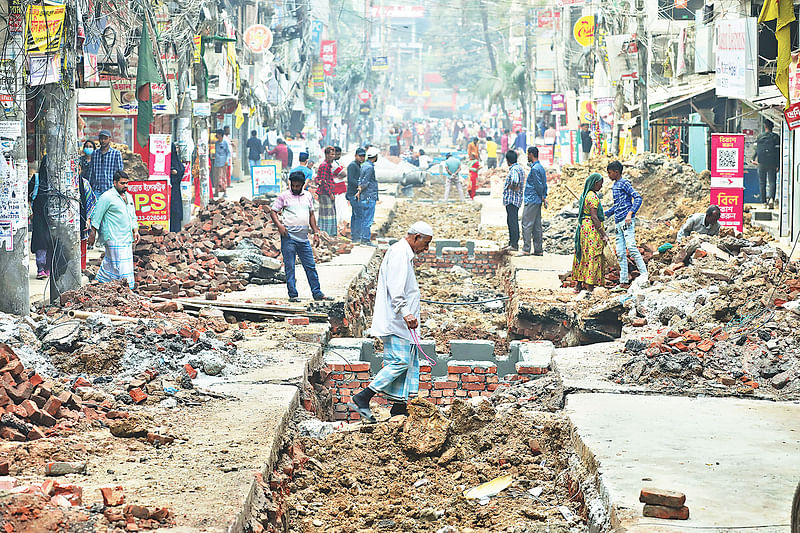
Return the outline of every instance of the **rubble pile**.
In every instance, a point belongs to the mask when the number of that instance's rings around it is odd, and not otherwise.
[[[271,484],[285,484],[289,492],[286,503],[291,523],[290,531],[309,531],[312,527],[347,532],[374,530],[418,532],[439,531],[456,532],[460,531],[537,530],[546,522],[551,531],[566,532],[585,523],[588,486],[571,477],[570,458],[573,454],[569,446],[570,425],[563,416],[525,409],[513,403],[504,403],[495,408],[489,400],[457,401],[444,413],[425,400],[417,399],[409,403],[409,416],[397,416],[377,425],[361,426],[360,431],[336,432],[322,440],[306,437],[296,438],[272,475]]]
[[[503,300],[474,305],[445,305],[422,303],[421,316],[422,338],[435,339],[437,352],[448,353],[450,339],[469,340],[492,340],[495,344],[495,354],[502,356],[508,355],[508,341],[506,329],[505,304]],[[418,269],[417,278],[424,299],[442,302],[476,302],[504,296],[502,289],[502,276],[488,277],[475,276],[459,266],[454,266],[448,272],[423,266]]]
[[[148,165],[143,162],[141,155],[130,150],[126,144],[118,144],[112,142],[110,146],[120,151],[123,159],[123,168],[131,180],[148,180],[149,176]]]
[[[397,202],[394,209],[393,215],[387,228],[382,232],[383,236],[391,238],[401,238],[405,236],[408,229],[414,222],[422,220],[430,224],[434,230],[434,240],[444,239],[485,238],[479,228],[481,219],[480,214],[481,204],[475,202],[455,203],[437,203]]]
[[[752,394],[783,398],[795,398],[800,390],[800,384],[796,378],[800,369],[797,349],[800,343],[796,329],[800,277],[796,263],[789,262],[785,252],[759,239],[750,240],[730,235],[731,231],[724,231],[721,238],[691,238],[681,247],[656,256],[649,266],[652,287],[632,292],[627,300],[630,308],[629,319],[633,326],[656,328],[656,332],[641,339],[631,339],[625,347],[632,357],[610,377],[622,383],[649,384],[658,388],[714,394]]]
[[[237,202],[211,201],[192,222],[187,224],[180,233],[166,233],[159,225],[140,229],[142,239],[134,247],[136,280],[139,291],[165,298],[188,297],[210,294],[212,299],[216,293],[240,290],[248,284],[282,283],[285,279],[281,271],[280,250],[280,235],[271,222],[269,204],[262,200],[251,200],[244,198]],[[316,262],[327,262],[335,255],[351,252],[352,243],[341,237],[329,238],[325,237],[314,251]]]

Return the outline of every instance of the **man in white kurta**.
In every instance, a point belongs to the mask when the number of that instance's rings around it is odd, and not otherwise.
[[[419,356],[415,342],[419,337],[420,293],[413,266],[414,256],[427,250],[432,239],[433,231],[430,225],[424,222],[416,222],[409,229],[405,237],[389,247],[380,266],[371,334],[381,338],[384,346],[384,365],[365,390],[353,396],[353,401],[347,405],[369,422],[375,421],[369,407],[370,400],[379,391],[392,402],[391,415],[407,414],[407,401],[419,391]]]

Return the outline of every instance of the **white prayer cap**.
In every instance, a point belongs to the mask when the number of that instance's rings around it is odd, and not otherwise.
[[[431,226],[427,223],[422,221],[418,221],[411,225],[408,231],[408,235],[413,235],[417,234],[425,236],[433,236],[433,230]]]

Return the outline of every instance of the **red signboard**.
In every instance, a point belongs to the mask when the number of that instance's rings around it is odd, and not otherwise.
[[[720,208],[721,215],[719,222],[721,226],[728,226],[735,227],[739,232],[743,231],[743,188],[738,187],[732,188],[711,187],[711,204],[716,205]]]
[[[139,224],[144,225],[160,225],[168,230],[170,214],[170,185],[168,179],[159,179],[143,181],[128,181],[128,190],[134,201],[134,206]]]
[[[371,94],[368,90],[364,89],[358,94],[358,96],[359,100],[363,103],[365,103],[369,101],[372,95]]]
[[[545,167],[554,167],[554,149],[553,145],[538,145],[539,155],[539,159]]]
[[[796,102],[798,103],[794,103],[784,110],[784,115],[789,129],[793,130],[800,127],[800,102]]]
[[[740,134],[712,134],[711,144],[712,158],[710,168],[712,178],[717,177],[721,177],[742,178],[744,173],[744,135]]]
[[[334,69],[337,65],[337,42],[334,40],[322,40],[320,48],[320,59],[323,65],[323,71],[326,76],[333,76]]]

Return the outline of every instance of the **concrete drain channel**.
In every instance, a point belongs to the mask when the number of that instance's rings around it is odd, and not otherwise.
[[[618,337],[622,327],[617,306],[582,313],[555,299],[535,299],[515,292],[514,271],[497,251],[485,252],[448,243],[436,247],[425,268],[452,272],[455,265],[476,277],[498,276],[511,299],[493,312],[502,316],[508,329],[494,332],[493,339],[450,339],[445,347],[432,338],[421,343],[426,353],[435,356],[436,365],[421,363],[419,397],[409,405],[410,416],[389,418],[388,405],[379,395],[372,400],[379,424],[364,424],[346,407],[353,394],[366,387],[383,363],[379,341],[359,336],[369,324],[380,253],[348,291],[348,301],[331,311],[332,337],[324,346],[321,366],[311,369],[301,391],[300,405],[287,425],[280,451],[265,474],[258,475],[236,531],[321,531],[434,531],[441,533],[480,531],[607,531],[610,526],[607,500],[597,481],[597,469],[574,436],[574,428],[563,412],[564,392],[559,376],[551,369],[555,346],[573,346]],[[483,497],[467,498],[468,490],[483,492]],[[444,319],[435,307],[426,306],[439,321]],[[460,263],[446,256],[460,256]],[[467,260],[480,267],[470,269]]]

